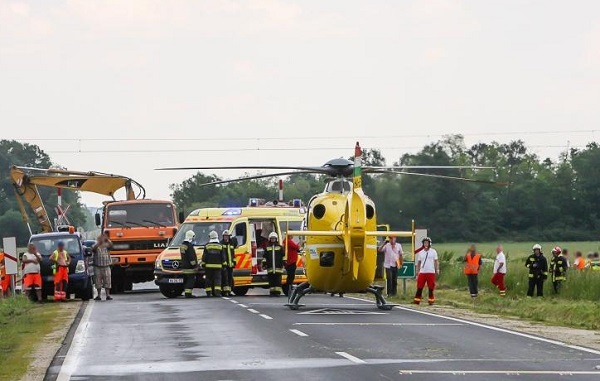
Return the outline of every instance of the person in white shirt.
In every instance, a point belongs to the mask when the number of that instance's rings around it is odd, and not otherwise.
[[[493,272],[493,276],[491,281],[499,290],[500,296],[504,297],[506,293],[506,287],[504,281],[505,276],[507,267],[505,254],[503,252],[503,247],[499,244],[496,248],[497,255],[494,263]]]
[[[33,289],[35,291],[38,303],[42,303],[42,296],[41,292],[42,280],[40,270],[40,265],[42,261],[41,255],[37,251],[35,244],[29,244],[27,252],[23,254],[22,258],[23,288],[28,298]]]
[[[397,294],[397,287],[398,267],[402,267],[402,262],[403,252],[401,244],[396,242],[395,236],[391,236],[379,247],[378,251],[384,253],[384,267],[386,272],[387,288],[387,297],[394,296]]]
[[[427,237],[422,240],[422,250],[417,254],[416,259],[417,289],[413,302],[415,304],[421,304],[423,288],[427,285],[429,291],[428,300],[429,305],[434,304],[435,300],[434,294],[436,275],[439,275],[439,266],[438,255],[435,249],[431,248],[431,239]]]

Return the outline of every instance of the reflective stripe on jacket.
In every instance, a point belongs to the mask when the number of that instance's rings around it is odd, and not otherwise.
[[[282,246],[278,244],[267,246],[262,260],[263,264],[263,268],[266,268],[268,273],[282,273],[284,265],[285,258],[285,254]]]
[[[235,256],[235,249],[236,247],[235,243],[230,240],[228,243],[221,241],[221,244],[223,248],[223,253],[225,264],[225,266],[234,268],[236,263]]]
[[[215,242],[210,242],[205,246],[202,259],[202,263],[204,268],[222,268],[224,264],[223,249],[222,244]]]

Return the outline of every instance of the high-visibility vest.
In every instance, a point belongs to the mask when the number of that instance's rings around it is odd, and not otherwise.
[[[50,258],[54,260],[54,261],[58,261],[59,254],[59,250],[55,250]],[[65,258],[66,262],[69,262],[70,261],[70,257],[67,251],[65,250],[62,251],[65,253]],[[53,274],[56,274],[58,265],[57,263],[52,264]],[[67,266],[67,270],[68,272],[68,268]]]
[[[3,279],[6,273],[5,266],[5,253],[0,251],[0,275],[2,278]]]
[[[465,257],[465,259],[464,274],[469,275],[474,275],[478,274],[481,255],[478,252],[474,255],[469,254],[471,253],[467,253]]]
[[[576,263],[574,264],[575,268],[579,269],[581,270],[585,268],[585,264],[586,264],[584,259],[582,258],[584,257],[577,257],[575,261]]]
[[[591,269],[596,271],[600,271],[600,260],[596,259],[590,261],[590,267]]]

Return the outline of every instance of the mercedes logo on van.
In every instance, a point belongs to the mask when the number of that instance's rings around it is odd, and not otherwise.
[[[179,261],[172,261],[172,268],[174,269],[178,269],[180,265]]]

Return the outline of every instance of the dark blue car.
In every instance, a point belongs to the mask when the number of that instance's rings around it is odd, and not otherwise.
[[[50,233],[35,234],[31,236],[30,243],[34,243],[38,251],[42,255],[41,272],[42,280],[43,284],[42,289],[42,296],[45,300],[48,295],[53,295],[54,291],[54,279],[50,257],[57,248],[59,240],[64,242],[66,250],[71,258],[71,263],[69,267],[69,280],[67,294],[70,297],[73,293],[77,299],[88,300],[93,297],[93,286],[91,269],[89,265],[91,254],[91,250],[83,245],[82,241],[79,235],[66,232],[54,232]]]

